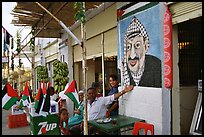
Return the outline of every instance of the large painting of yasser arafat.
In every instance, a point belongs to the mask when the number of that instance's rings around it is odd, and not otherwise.
[[[161,70],[161,55],[162,35],[161,31],[163,25],[160,17],[159,10],[159,6],[154,6],[150,8],[133,14],[118,22],[118,44],[119,42],[118,55],[119,60],[118,64],[121,74],[121,85],[129,85],[149,87],[161,87],[162,83],[161,81],[162,77]]]

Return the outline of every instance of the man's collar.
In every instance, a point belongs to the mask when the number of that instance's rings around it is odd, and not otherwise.
[[[94,101],[92,103],[98,100],[98,97],[95,97]],[[89,102],[88,101],[89,105],[91,101],[89,100],[88,100]]]

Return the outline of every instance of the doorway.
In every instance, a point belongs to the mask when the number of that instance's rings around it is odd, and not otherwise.
[[[198,95],[198,80],[203,78],[202,77],[202,17],[192,19],[178,24],[178,38],[179,60],[179,64],[178,62],[179,70],[179,74],[180,96],[180,112],[181,120],[180,118],[181,135],[185,135],[189,134],[190,127],[195,107]]]

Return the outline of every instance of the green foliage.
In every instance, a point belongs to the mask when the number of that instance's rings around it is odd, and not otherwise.
[[[83,24],[85,24],[86,21],[85,16],[85,11],[83,6],[83,2],[75,2],[74,4],[74,8],[78,10],[77,11],[74,17],[77,21],[78,20]]]
[[[29,44],[30,48],[30,49],[33,53],[35,46],[35,39],[34,35],[35,31],[34,27],[32,26],[31,32],[30,32],[32,36],[30,40],[30,46]]]
[[[41,82],[45,81],[43,82],[48,82],[49,81],[48,74],[48,70],[46,66],[37,66],[37,81]]]
[[[11,68],[13,72],[14,70],[14,54],[12,52],[11,61]]]
[[[68,64],[65,62],[60,62],[59,60],[55,60],[53,63],[53,72],[54,72],[53,76],[54,84],[54,88],[56,92],[60,92],[64,90],[65,87],[69,80],[68,73],[69,75]]]
[[[19,55],[21,48],[21,36],[19,31],[17,31],[17,49],[16,50]]]

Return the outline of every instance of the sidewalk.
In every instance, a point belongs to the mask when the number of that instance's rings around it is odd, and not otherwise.
[[[6,110],[2,109],[2,135],[30,135],[30,127],[29,125],[25,127],[12,128],[8,128],[8,114],[11,113],[11,110]]]

